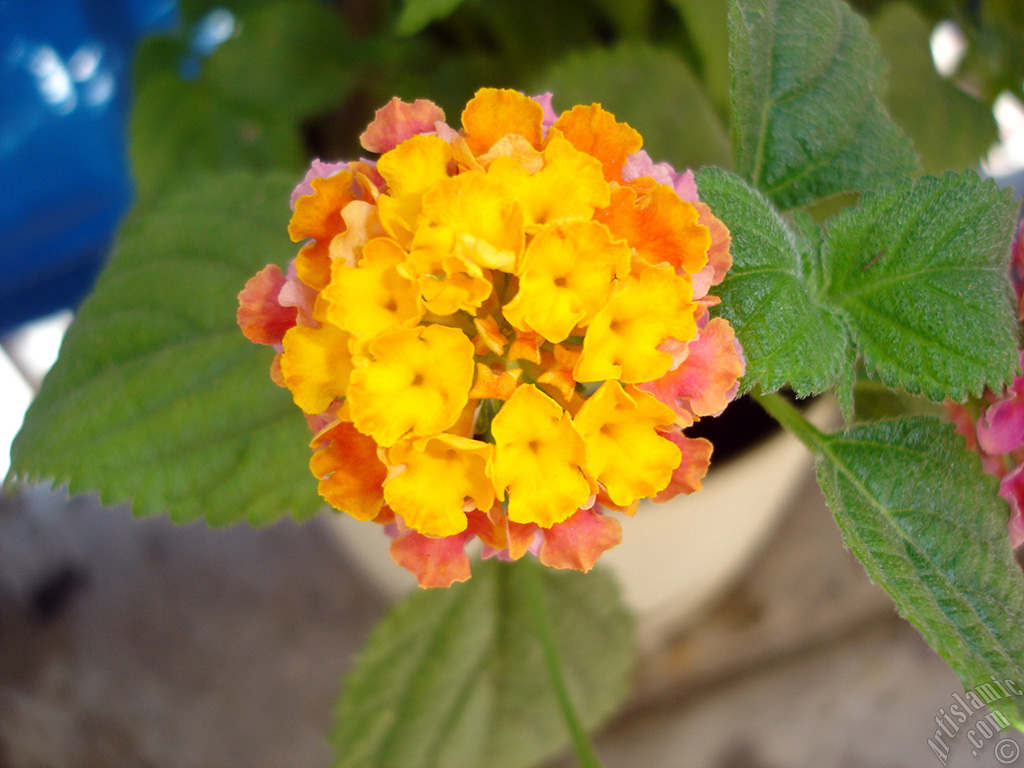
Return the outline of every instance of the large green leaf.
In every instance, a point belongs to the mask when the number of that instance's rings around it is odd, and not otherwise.
[[[1007,506],[996,494],[996,481],[982,472],[980,459],[968,450],[951,425],[923,416],[859,427],[834,435],[824,436],[817,476],[847,544],[862,562],[871,578],[888,590],[901,614],[915,625],[927,641],[955,670],[967,689],[996,680],[1024,681],[1024,578],[1013,557],[1006,530]],[[994,704],[1019,726],[1024,722],[1024,702],[1009,697]]]
[[[282,0],[243,15],[238,18],[237,34],[222,44],[203,64],[203,80],[225,100],[238,103],[258,114],[295,121],[327,110],[343,102],[357,83],[360,72],[355,54],[361,50],[343,25],[338,11],[317,0]]]
[[[864,191],[913,171],[917,164],[909,141],[886,114],[882,101],[884,64],[862,18],[840,0],[731,0],[729,22],[733,80],[733,141],[740,173],[784,210],[849,190]]]
[[[531,562],[505,563],[491,561],[475,564],[472,580],[449,589],[424,591],[401,602],[373,633],[346,682],[333,739],[339,768],[527,768],[569,744],[565,722],[553,691],[536,628],[527,579],[539,576],[525,571],[539,566]],[[627,692],[632,646],[631,621],[610,578],[599,570],[586,575],[545,569],[540,575],[544,602],[567,685],[584,726],[594,728],[616,710]]]
[[[952,80],[940,76],[935,68],[930,48],[930,26],[917,10],[908,3],[898,2],[884,7],[872,23],[872,30],[879,41],[884,55],[891,65],[886,103],[893,117],[912,138],[926,172],[940,173],[946,170],[974,167],[998,139],[998,131],[992,110],[988,105],[969,95],[956,86]]]
[[[184,81],[175,70],[155,74],[139,85],[130,124],[131,139],[130,152],[139,197],[143,200],[154,199],[169,188],[183,183],[195,173],[242,168],[254,170],[293,169],[298,174],[304,153],[295,123],[286,117],[260,115],[240,103],[226,100],[204,80]]]
[[[291,510],[295,515],[310,515],[320,506],[307,468],[309,432],[288,394],[268,381],[272,351],[247,342],[235,324],[236,298],[248,278],[268,262],[283,264],[293,249],[286,236],[290,179],[238,172],[200,179],[133,213],[123,229],[110,262],[68,332],[58,360],[33,403],[12,449],[12,472],[21,479],[69,482],[71,493],[98,491],[105,503],[131,502],[137,515],[167,511],[179,522],[203,516],[216,525],[244,519],[259,523],[271,521]]]
[[[730,78],[728,14],[728,4],[719,0],[670,0],[685,22],[687,34],[699,54],[701,79],[708,94],[719,108],[726,113],[730,108]]]
[[[667,160],[680,168],[708,165],[729,166],[731,161],[727,132],[707,96],[682,59],[667,50],[641,44],[625,44],[612,49],[600,48],[572,55],[554,66],[537,82],[532,92],[549,90],[554,93],[556,110],[566,109],[575,104],[599,103],[639,131],[644,139],[644,147],[655,161]]]
[[[411,35],[419,32],[431,23],[446,18],[466,0],[404,0],[401,11],[396,23],[396,31],[403,35]]]
[[[981,181],[973,171],[909,181],[864,197],[858,206],[834,217],[827,226],[826,295],[846,315],[856,345],[869,366],[886,383],[939,400],[949,397],[960,401],[970,394],[979,395],[986,385],[998,389],[1010,381],[1018,366],[1016,318],[1011,305],[1008,277],[1008,245],[1016,217],[1016,203],[1009,190],[999,190],[993,181]]]
[[[733,265],[726,278],[713,292],[723,300],[713,311],[731,321],[743,348],[747,363],[744,389],[757,386],[769,392],[788,384],[801,396],[826,391],[835,385],[849,363],[847,336],[840,318],[815,297],[813,244],[795,234],[765,198],[738,177],[711,167],[698,173],[697,182],[701,198],[731,230]]]

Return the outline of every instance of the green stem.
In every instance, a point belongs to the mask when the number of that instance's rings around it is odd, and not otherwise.
[[[819,456],[824,452],[826,435],[815,427],[784,397],[777,393],[753,393],[752,396],[764,410],[782,426],[790,431],[814,453]]]
[[[555,645],[545,599],[541,583],[540,566],[532,557],[527,556],[520,561],[527,594],[534,616],[538,639],[541,643],[550,679],[568,728],[580,768],[602,768],[602,764],[598,755],[579,719],[565,680]]]

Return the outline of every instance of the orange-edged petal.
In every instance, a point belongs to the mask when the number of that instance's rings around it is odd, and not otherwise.
[[[478,537],[486,547],[482,556],[487,557],[496,551],[503,559],[516,560],[525,555],[533,543],[539,528],[534,523],[522,524],[509,521],[500,505],[496,505],[486,512],[475,510],[468,513],[468,531]],[[488,553],[488,548],[493,551]]]
[[[586,402],[574,418],[573,423],[587,446],[587,473],[604,486],[609,497],[616,505],[627,506],[640,499],[652,496],[666,487],[680,461],[680,451],[661,436],[657,429],[674,424],[673,411],[648,394],[635,390],[628,394],[617,381],[607,381]]]
[[[443,432],[455,424],[467,403],[474,372],[473,344],[461,330],[445,326],[432,325],[384,333],[367,346],[368,359],[362,360],[352,373],[348,399],[352,419],[361,431],[372,436],[382,446],[391,446],[406,435],[427,436]]]
[[[314,193],[300,196],[296,199],[294,212],[288,227],[288,233],[294,243],[310,238],[326,244],[345,227],[340,213],[348,203],[360,196],[360,189],[352,172],[346,169],[328,177],[312,179],[310,183]]]
[[[383,501],[382,487],[387,475],[387,468],[378,457],[377,444],[369,437],[359,432],[351,422],[339,421],[320,432],[314,441],[318,446],[310,460],[310,470],[319,481],[318,492],[331,506],[360,520],[372,520],[378,517]]]
[[[639,385],[678,413],[682,426],[688,426],[697,417],[717,415],[728,405],[735,393],[738,380],[743,375],[745,367],[733,329],[724,318],[713,318],[699,332],[698,337],[689,343],[686,357],[678,367],[656,380]]]
[[[574,372],[577,381],[586,382],[618,379],[624,382],[643,382],[658,378],[668,371],[673,362],[672,356],[659,348],[667,339],[690,340],[698,328],[694,319],[694,305],[691,300],[692,289],[688,279],[678,275],[671,269],[659,267],[645,267],[638,277],[630,277],[589,324],[584,338],[583,351]]]
[[[682,457],[678,466],[673,472],[669,484],[652,499],[656,502],[666,502],[681,493],[688,494],[701,490],[702,480],[709,468],[712,451],[712,444],[704,438],[689,438],[678,431],[663,433],[663,437],[675,444],[680,451]]]
[[[490,352],[500,357],[504,354],[505,347],[509,342],[508,338],[502,333],[494,316],[489,315],[485,317],[474,317],[473,322],[478,334],[473,340],[475,349],[478,355],[484,355]]]
[[[243,333],[250,341],[261,344],[272,345],[281,343],[285,333],[296,323],[297,311],[295,307],[281,306],[278,298],[286,279],[280,267],[272,264],[267,266],[247,281],[245,286],[238,296],[237,322]]]
[[[413,573],[416,577],[420,587],[426,588],[437,587],[449,587],[453,582],[465,582],[471,577],[470,560],[464,549],[469,533],[461,533],[441,538],[432,538],[421,534],[412,529],[403,533],[393,540],[389,548],[390,555],[395,562]]]
[[[629,155],[639,150],[643,143],[641,135],[627,124],[616,121],[613,115],[605,110],[598,104],[587,106],[579,105],[568,111],[562,113],[554,125],[576,148],[600,160],[606,180],[618,182],[622,180],[622,169]]]
[[[349,203],[342,211],[342,217],[345,224],[345,230],[330,240],[328,252],[331,263],[339,262],[348,266],[356,266],[361,258],[363,246],[372,239],[384,236],[386,234],[380,222],[379,209],[376,204],[361,200],[356,200]]]
[[[523,359],[538,365],[541,361],[540,346],[546,341],[539,333],[532,331],[518,331],[508,351],[507,360],[512,361]]]
[[[591,494],[591,486],[583,471],[586,460],[586,449],[569,416],[556,402],[533,385],[526,384],[519,387],[492,420],[491,429],[496,447],[489,471],[500,497],[508,492],[508,516],[511,521],[549,527],[568,518],[579,508],[585,505]]]
[[[290,391],[296,404],[307,414],[316,414],[325,411],[336,398],[345,397],[353,367],[349,345],[351,334],[329,323],[324,323],[320,327],[294,326],[283,337],[284,350],[280,364],[283,381]]]
[[[508,89],[483,88],[477,91],[464,110],[461,118],[468,145],[475,155],[482,155],[491,149],[493,145],[509,133],[522,135],[535,149],[540,149],[543,141],[543,108],[537,102],[517,91]]]
[[[482,363],[477,363],[477,375],[469,394],[470,399],[493,399],[508,400],[512,395],[517,387],[522,374],[522,369],[513,369],[496,372]]]
[[[387,504],[402,517],[407,525],[425,535],[438,537],[451,535],[466,530],[466,506],[487,510],[494,504],[494,491],[486,472],[486,465],[493,452],[493,445],[469,438],[443,433],[436,436],[410,441],[400,441],[388,451],[388,462],[395,467],[404,467],[385,482],[384,495]]]
[[[556,524],[543,532],[543,542],[540,549],[539,556],[541,563],[549,567],[561,569],[572,569],[585,572],[590,571],[603,553],[621,542],[622,535],[621,526],[618,520],[601,514],[593,509],[581,509],[564,522]]]
[[[652,183],[644,185],[642,179],[629,186],[618,187],[612,191],[610,206],[596,212],[594,219],[606,224],[615,237],[622,238],[635,250],[639,260],[651,265],[667,264],[673,268],[693,274],[701,270],[707,263],[711,237],[707,227],[700,223],[698,211],[692,203],[685,202],[669,187]]]
[[[431,101],[419,98],[410,104],[394,96],[386,105],[376,111],[374,119],[360,138],[361,145],[370,152],[386,153],[414,135],[434,132],[436,123],[445,121],[445,115],[442,109]]]
[[[545,370],[537,379],[538,384],[549,384],[555,387],[566,401],[572,399],[575,392],[576,382],[573,376],[574,367],[581,353],[579,345],[569,345],[555,344],[554,353],[549,357],[547,352],[542,355],[542,360]]]

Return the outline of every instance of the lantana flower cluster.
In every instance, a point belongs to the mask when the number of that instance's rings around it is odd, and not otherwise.
[[[608,509],[632,515],[643,498],[661,501],[699,489],[710,462],[711,443],[682,434],[698,418],[719,413],[735,394],[745,364],[728,322],[708,315],[716,301],[708,292],[731,266],[728,230],[698,198],[693,176],[650,161],[638,133],[596,104],[553,114],[550,93],[534,99],[512,90],[483,89],[465,106],[461,131],[450,128],[441,109],[425,99],[409,104],[395,99],[379,111],[360,141],[378,159],[333,164],[316,161],[292,196],[291,238],[302,246],[286,272],[270,264],[249,281],[240,295],[239,324],[249,339],[278,350],[270,374],[289,391],[313,429],[311,468],[325,501],[358,519],[385,524],[393,537],[390,554],[425,586],[444,586],[470,577],[467,541],[479,538],[485,555],[515,560],[532,551],[546,566],[589,570],[604,551],[621,541],[621,525]]]
[[[1024,372],[1002,393],[986,392],[982,401],[963,404],[947,402],[946,409],[960,433],[966,437],[969,448],[981,454],[984,470],[1000,480],[1000,495],[1006,499],[1010,507],[1008,530],[1011,544],[1015,549],[1024,544]],[[1024,320],[1024,223],[1021,223],[1012,246],[1010,274],[1018,305],[1019,319]],[[1024,349],[1020,356],[1020,363],[1024,367]]]

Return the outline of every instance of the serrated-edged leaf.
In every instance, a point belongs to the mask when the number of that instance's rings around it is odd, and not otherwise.
[[[401,11],[396,23],[396,33],[404,35],[411,35],[420,31],[431,23],[445,18],[466,0],[404,0]]]
[[[261,524],[290,512],[303,517],[320,508],[308,467],[308,427],[286,393],[272,384],[267,373],[273,354],[245,340],[236,324],[237,295],[249,277],[267,263],[283,263],[292,249],[286,234],[291,178],[234,173],[202,178],[131,214],[110,261],[68,332],[59,357],[30,408],[12,448],[12,474],[23,479],[68,482],[72,493],[98,491],[106,503],[132,502],[136,514],[168,513],[179,522],[201,517],[217,525],[245,519]]]
[[[745,391],[757,386],[768,392],[789,384],[801,397],[827,390],[836,384],[849,359],[847,336],[841,321],[826,307],[817,302],[811,290],[813,265],[810,244],[798,237],[764,197],[737,176],[709,167],[696,175],[700,197],[731,230],[733,265],[723,282],[713,290],[722,301],[713,311],[731,322],[742,345],[747,366],[743,384]]]
[[[937,400],[978,395],[987,386],[998,389],[1010,381],[1017,370],[1016,327],[1007,274],[1009,247],[1017,206],[1009,190],[999,190],[993,181],[982,181],[972,170],[909,181],[863,197],[859,205],[834,217],[827,226],[826,296],[845,313],[852,336],[868,367],[886,383]]]
[[[656,162],[666,160],[681,168],[709,165],[727,166],[732,162],[727,132],[703,89],[683,60],[670,51],[645,44],[631,43],[611,48],[598,48],[571,55],[555,65],[537,81],[535,91],[549,90],[554,93],[556,110],[569,108],[574,104],[600,103],[620,120],[628,123],[642,134],[645,149]]]
[[[817,469],[820,483],[847,544],[864,565],[870,577],[890,593],[900,613],[918,628],[928,643],[948,662],[969,690],[992,679],[1024,681],[1024,578],[1012,555],[1008,537],[1006,503],[996,494],[996,481],[982,472],[980,458],[966,450],[966,444],[950,424],[924,416],[877,423],[826,436]],[[1019,726],[1024,722],[1024,706],[1019,699],[1009,698],[992,704]]]
[[[942,77],[935,69],[930,47],[931,26],[915,7],[905,2],[897,2],[884,6],[872,21],[872,30],[879,41],[883,54],[890,63],[889,88],[885,101],[894,119],[912,138],[926,172],[939,173],[949,169],[957,170],[975,166],[998,139],[998,129],[991,107],[963,91],[950,79]]]
[[[548,675],[531,608],[524,569],[539,567],[523,561],[512,564],[492,561],[474,564],[473,579],[445,590],[424,591],[400,602],[374,631],[346,682],[333,736],[337,768],[527,768],[568,745],[568,733]],[[611,578],[599,570],[586,574],[545,569],[541,576],[543,595],[567,686],[584,727],[593,728],[613,713],[627,692],[632,655],[632,624]]]
[[[884,87],[884,64],[862,18],[840,0],[731,0],[729,16],[733,103],[733,142],[740,173],[783,209],[796,207],[848,190],[864,191],[913,171],[917,163],[909,141],[887,115],[881,100]]]

